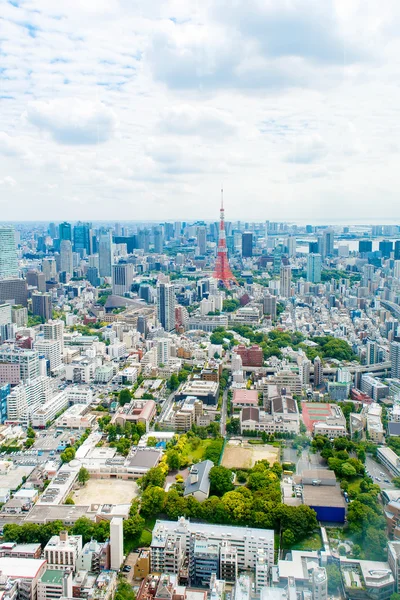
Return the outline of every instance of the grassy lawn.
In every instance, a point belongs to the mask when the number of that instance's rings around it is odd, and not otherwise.
[[[321,536],[319,531],[316,531],[308,537],[297,543],[292,546],[291,550],[313,551],[317,551],[322,549],[322,541]]]
[[[201,440],[201,442],[197,448],[193,448],[191,444],[190,438],[184,447],[183,454],[188,457],[189,462],[198,462],[202,460],[204,453],[206,449],[214,440],[210,439]]]
[[[360,485],[362,481],[362,478],[360,477],[356,477],[349,481],[348,492],[349,493],[351,492],[356,494],[360,493]]]

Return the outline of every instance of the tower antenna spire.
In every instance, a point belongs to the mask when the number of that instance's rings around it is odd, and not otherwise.
[[[223,204],[223,186],[221,183],[221,209],[222,211],[224,207]]]

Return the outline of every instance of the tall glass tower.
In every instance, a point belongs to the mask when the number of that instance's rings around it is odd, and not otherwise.
[[[0,278],[18,276],[18,264],[15,237],[15,231],[13,226],[0,226]]]

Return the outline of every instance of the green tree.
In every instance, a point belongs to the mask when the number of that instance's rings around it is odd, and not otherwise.
[[[339,568],[335,563],[331,563],[326,566],[327,575],[328,579],[328,590],[331,595],[336,595],[337,590],[341,584],[341,576]]]
[[[168,387],[171,391],[175,391],[179,386],[179,381],[178,376],[174,373],[173,373],[168,381]]]
[[[135,600],[136,597],[132,587],[126,580],[122,579],[120,579],[115,593],[114,600]]]
[[[90,476],[89,472],[86,468],[82,466],[79,471],[78,474],[78,481],[81,485],[85,485],[90,478]]]
[[[72,461],[75,457],[75,455],[76,453],[74,448],[72,447],[67,447],[60,455],[60,457],[63,463],[68,463]]]
[[[27,437],[35,440],[36,434],[32,427],[28,427],[27,432]]]
[[[400,477],[394,477],[392,480],[392,482],[395,486],[396,488],[400,489]]]
[[[156,437],[152,436],[150,436],[147,441],[147,446],[150,447],[155,447],[157,445],[157,441]]]
[[[141,478],[138,480],[138,484],[143,491],[147,489],[147,487],[151,486],[155,486],[163,488],[165,484],[165,476],[161,467],[153,467]]]
[[[72,497],[70,496],[69,495],[66,499],[64,504],[69,505],[75,505],[75,503]]]
[[[352,465],[347,462],[345,462],[341,467],[341,474],[345,477],[353,477],[357,474],[356,470]]]
[[[130,403],[132,398],[130,390],[127,388],[123,388],[119,393],[119,402],[121,406],[125,406],[123,405]]]
[[[143,493],[141,499],[140,509],[140,513],[145,517],[158,514],[162,512],[164,508],[166,500],[166,494],[163,488],[155,486],[149,486]]]
[[[209,475],[210,487],[210,491],[212,495],[222,496],[226,493],[234,489],[232,478],[233,474],[231,470],[225,467],[221,466],[214,466],[210,471]]]
[[[179,470],[181,461],[180,462],[180,457],[179,453],[175,450],[172,449],[167,452],[167,461],[168,467],[170,471],[175,471]]]
[[[294,533],[289,529],[288,529],[283,532],[282,536],[282,540],[284,548],[289,548],[295,543],[296,539]]]

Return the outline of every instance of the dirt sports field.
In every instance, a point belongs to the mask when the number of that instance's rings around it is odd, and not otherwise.
[[[76,504],[86,505],[99,503],[104,504],[108,503],[115,504],[130,504],[133,498],[138,495],[138,488],[135,482],[126,480],[108,479],[101,480],[95,479],[90,479],[84,486],[73,493],[73,499]]]
[[[269,461],[271,465],[276,462],[279,462],[279,448],[276,448],[270,445],[251,445],[246,441],[242,442],[238,440],[230,440],[225,447],[221,464],[227,468],[248,469],[252,468],[256,462],[264,459]]]

